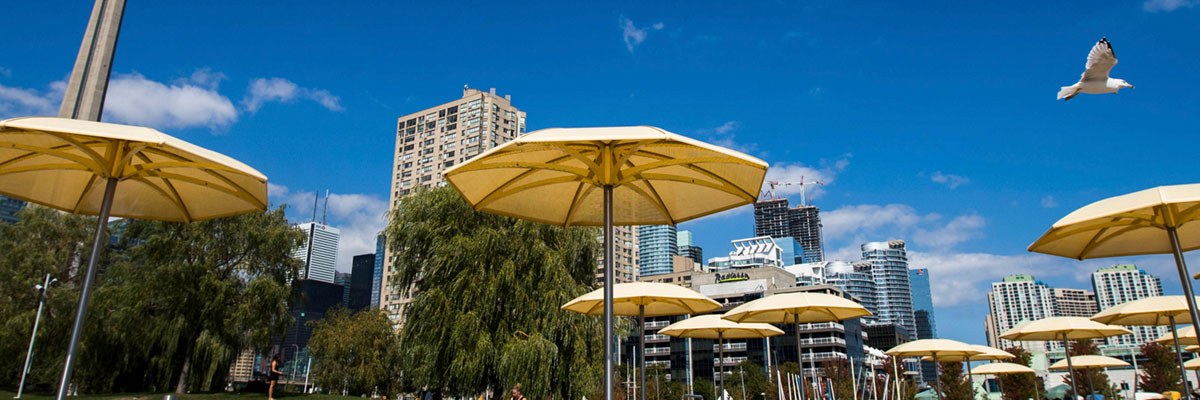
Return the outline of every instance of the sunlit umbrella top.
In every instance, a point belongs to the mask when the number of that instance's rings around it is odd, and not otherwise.
[[[187,222],[265,210],[267,206],[267,178],[256,170],[236,160],[149,128],[61,118],[29,117],[0,121],[0,194],[79,214],[98,215],[107,178],[119,179],[111,212],[111,216]]]
[[[980,353],[969,356],[970,361],[978,361],[999,360],[1015,358],[1013,354],[1007,352],[993,347],[980,345],[969,345]],[[964,355],[943,356],[939,354],[939,361],[944,362],[966,361],[969,357]],[[927,356],[922,358],[925,361],[933,361],[931,357]]]
[[[783,331],[769,324],[761,323],[737,323],[723,319],[718,315],[702,315],[683,320],[665,327],[658,332],[661,334],[676,337],[711,339],[717,339],[719,332],[724,339],[764,338],[783,334]]]
[[[1194,370],[1200,370],[1200,358],[1194,358],[1184,363],[1184,367],[1185,369]]]
[[[613,212],[615,225],[675,224],[754,202],[757,198],[768,166],[759,159],[731,150],[701,142],[654,127],[635,126],[592,128],[554,128],[535,131],[492,149],[444,172],[446,178],[475,209],[557,225],[603,225],[603,186],[613,186]]]
[[[1100,368],[1130,366],[1130,364],[1118,359],[1106,356],[1092,355],[1082,355],[1080,356],[1072,356],[1070,361],[1075,369],[1083,369]],[[1065,358],[1049,366],[1050,370],[1064,370],[1068,368],[1068,362]]]
[[[1102,324],[1083,317],[1049,317],[1019,325],[1000,335],[1002,339],[1017,341],[1040,341],[1063,340],[1065,335],[1065,340],[1089,339],[1123,335],[1133,333],[1123,327]]]
[[[885,354],[900,357],[913,357],[932,356],[936,354],[940,362],[942,356],[963,356],[980,354],[982,352],[969,344],[949,339],[923,339],[905,343],[894,347],[886,351]]]
[[[825,322],[837,321],[871,315],[867,309],[854,301],[833,295],[821,293],[783,293],[765,297],[742,304],[724,314],[723,318],[737,322],[786,323],[795,323],[797,315],[800,323]]]
[[[1120,325],[1167,325],[1171,323],[1170,317],[1174,317],[1175,324],[1187,324],[1192,322],[1185,296],[1154,296],[1140,299],[1116,305],[1100,312],[1091,317],[1091,320],[1105,324]]]
[[[1030,367],[1013,363],[1001,362],[1003,363],[989,363],[978,366],[971,369],[970,373],[974,375],[994,375],[1020,373],[1032,373],[1036,372]]]
[[[1193,326],[1187,326],[1176,330],[1179,334],[1179,343],[1182,345],[1196,345],[1200,344],[1198,340]],[[1173,335],[1170,331],[1154,340],[1156,342],[1171,346],[1174,345]]]
[[[1183,252],[1200,248],[1200,223],[1193,223],[1200,219],[1200,184],[1181,185],[1162,186],[1101,200],[1083,207],[1062,218],[1027,249],[1031,251],[1078,259],[1171,253],[1173,250],[1165,232],[1165,227],[1174,226],[1178,231]]]
[[[706,313],[720,308],[719,303],[693,290],[676,285],[661,283],[638,282],[614,284],[614,315],[635,316],[639,315],[639,306],[644,306],[645,316],[663,316]],[[603,315],[603,287],[571,300],[560,308],[565,310],[592,315]]]

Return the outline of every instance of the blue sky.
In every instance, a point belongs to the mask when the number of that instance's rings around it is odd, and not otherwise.
[[[1193,0],[1032,4],[937,2],[897,5],[886,2],[616,3],[600,4],[471,2],[427,5],[392,2],[130,2],[125,15],[104,119],[149,125],[245,161],[271,177],[273,202],[301,203],[293,218],[307,218],[313,192],[331,190],[329,221],[343,229],[343,270],[352,255],[373,251],[373,234],[384,222],[396,117],[459,97],[462,84],[512,95],[514,104],[528,112],[529,130],[560,126],[651,125],[745,151],[772,163],[772,179],[823,179],[826,185],[810,190],[825,219],[826,252],[832,257],[855,260],[860,242],[901,238],[908,241],[914,267],[930,268],[940,335],[981,344],[988,284],[1006,274],[1028,273],[1059,287],[1090,287],[1089,272],[1115,263],[1135,262],[1162,278],[1168,294],[1181,292],[1169,256],[1076,262],[1027,253],[1024,248],[1058,218],[1094,200],[1159,185],[1196,182],[1200,168],[1194,150],[1199,122],[1200,6]],[[0,47],[0,117],[54,114],[92,6],[86,2],[39,1],[5,4],[7,36]],[[1091,45],[1107,35],[1121,61],[1111,73],[1138,87],[1115,95],[1082,95],[1069,102],[1054,101],[1058,88],[1076,82]],[[744,208],[686,224],[710,258],[728,251],[730,240],[752,235],[752,216]],[[1200,268],[1200,255],[1190,254],[1193,270]]]

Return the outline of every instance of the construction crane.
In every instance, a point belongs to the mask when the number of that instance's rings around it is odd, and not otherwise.
[[[776,199],[775,194],[776,187],[791,186],[795,185],[800,187],[801,201],[801,205],[808,205],[808,199],[806,196],[805,185],[811,185],[815,184],[824,186],[823,180],[805,180],[804,176],[801,176],[800,181],[796,182],[786,181],[767,181],[763,183],[769,187],[760,194],[760,199],[768,199],[772,200]]]

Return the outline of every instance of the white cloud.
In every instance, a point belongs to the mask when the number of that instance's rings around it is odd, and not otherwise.
[[[1169,12],[1181,8],[1191,8],[1198,3],[1194,0],[1146,0],[1143,4],[1144,10],[1148,12],[1156,12],[1160,11]]]
[[[328,197],[328,213],[324,212],[324,195],[320,200],[315,215],[317,219],[325,217],[328,224],[340,230],[338,264],[338,271],[349,272],[353,256],[376,252],[376,234],[385,228],[386,224],[387,201],[371,195],[330,193]],[[268,183],[268,196],[276,204],[288,203],[290,219],[294,221],[310,221],[314,215],[312,207],[315,197],[314,192],[304,191],[292,191],[286,186]]]
[[[257,112],[265,103],[274,101],[281,102],[291,102],[297,99],[307,99],[312,100],[332,111],[340,111],[344,109],[340,104],[340,98],[323,89],[312,89],[300,87],[289,79],[277,78],[260,78],[252,80],[248,87],[247,92],[241,103],[251,113]]]
[[[930,177],[931,180],[936,183],[940,183],[945,185],[952,189],[970,182],[968,178],[963,176],[951,174],[944,174],[940,171],[935,171]]]
[[[723,124],[714,128],[697,130],[698,135],[705,137],[707,141],[718,146],[724,147],[744,153],[751,154],[758,153],[758,147],[756,143],[752,142],[739,142],[734,132],[740,128],[740,123],[736,121],[728,121]]]
[[[1048,196],[1042,198],[1040,201],[1041,206],[1045,208],[1053,208],[1059,205],[1053,196],[1048,195]]]
[[[647,29],[661,30],[666,26],[661,22],[654,23],[648,28],[640,28],[636,27],[631,19],[621,16],[618,25],[622,31],[622,37],[626,45],[628,50],[632,53],[637,45],[646,40],[647,36]]]
[[[51,116],[56,115],[65,89],[65,83],[61,81],[52,82],[45,90],[29,89],[0,85],[0,118],[8,118],[26,116]]]
[[[206,126],[213,130],[229,126],[237,121],[238,113],[230,100],[216,91],[219,77],[203,68],[186,80],[176,80],[169,85],[149,79],[136,72],[129,74],[118,74],[110,81],[104,108],[104,119],[127,124],[149,126],[162,129],[169,128],[184,128]]]
[[[800,183],[804,183],[803,191],[805,195],[813,199],[821,197],[825,192],[823,185],[832,184],[837,174],[845,170],[849,163],[850,154],[846,154],[833,161],[821,159],[819,168],[802,164],[781,162],[769,167],[765,181],[779,182],[774,191],[776,197],[787,197],[792,195],[799,196],[802,190]],[[770,189],[768,185],[764,183],[764,190]],[[820,185],[814,183],[820,181]],[[794,203],[799,204],[800,200]]]

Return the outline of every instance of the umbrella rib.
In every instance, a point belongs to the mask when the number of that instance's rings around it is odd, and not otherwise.
[[[666,219],[670,225],[675,225],[674,219],[666,208],[664,204],[662,204],[661,199],[656,200],[655,198],[650,197],[650,195],[645,192],[640,188],[635,185],[627,185],[623,186],[632,190],[642,196],[648,201],[652,203],[663,215]]]
[[[600,166],[593,160],[585,156],[579,152],[559,143],[554,143],[553,146],[561,151],[563,151],[574,159],[583,162],[586,167],[594,174],[599,174],[601,170]]]
[[[224,170],[228,168],[218,163],[211,163],[205,165],[177,154],[167,152],[154,148],[148,148],[143,146],[139,148],[139,154],[150,153],[155,153],[184,162],[197,163],[197,166],[204,172],[224,182],[235,190],[241,194],[236,195],[260,208],[267,208],[267,204],[261,201],[242,186],[236,183],[227,177],[213,170]],[[245,174],[240,171],[230,169],[227,171],[239,174]]]
[[[597,187],[593,185],[587,185],[586,182],[580,182],[575,195],[569,208],[565,220],[568,226],[581,204],[581,200],[593,191]]]
[[[532,174],[538,171],[537,169],[531,169],[522,172],[489,192],[484,198],[490,197],[493,194],[504,189],[509,185],[516,181]],[[494,169],[490,165],[484,164],[481,160],[479,165],[465,164],[462,168],[452,171],[456,174],[463,172],[490,169]],[[568,156],[560,156],[549,161],[549,163],[554,163],[570,157]],[[478,210],[479,208],[476,204],[474,209]],[[450,174],[443,174],[448,178]],[[494,167],[497,168],[505,168],[503,167]],[[472,166],[469,168],[466,166]]]
[[[77,200],[72,210],[72,213],[79,214],[84,199],[88,194],[91,190],[97,178],[100,176],[94,173],[89,177],[88,183],[85,185],[83,190]]]
[[[60,132],[36,130],[29,130],[32,132],[37,132],[51,136],[63,141],[78,149],[94,162],[97,169],[97,173],[106,172],[101,170],[106,163],[106,158],[102,156],[94,150],[80,141],[74,139]],[[111,142],[98,139],[97,144],[110,144]]]
[[[17,143],[6,143],[0,145],[6,147],[31,152],[6,161],[0,166],[19,161],[39,154],[75,162],[79,164],[83,165],[93,172],[100,173],[104,170],[103,165],[88,157],[79,156],[61,152],[60,153],[59,149],[25,145]]]
[[[729,190],[729,187],[708,182],[681,177],[673,175],[649,173],[643,173],[639,176],[644,180],[657,180],[670,181],[693,184],[707,187],[736,196],[742,197],[745,192],[738,190],[738,192]]]
[[[757,199],[757,195],[751,194],[743,189],[739,186],[722,177],[717,174],[713,173],[705,168],[692,164],[683,165],[683,167],[694,170],[710,178],[735,188],[742,193],[743,197],[752,201]],[[648,157],[662,159],[668,159],[672,158],[665,155],[647,151],[640,152],[640,154]],[[738,162],[758,168],[759,166],[755,164],[746,162]],[[735,161],[741,161],[743,160],[737,159]]]
[[[162,181],[170,191],[171,196],[167,196],[182,212],[183,217],[185,221],[190,223],[192,218],[189,210],[173,184],[169,179],[162,179]],[[131,153],[131,157],[135,154],[139,159],[148,164],[154,164],[150,162],[149,156],[140,152],[141,148],[139,148],[137,153]],[[161,192],[161,189],[144,178],[138,177],[142,182],[153,187]],[[165,191],[163,194],[166,195]],[[142,164],[143,166],[147,164]]]
[[[1146,224],[1141,226],[1161,227],[1161,225],[1153,221],[1153,216],[1148,217],[1144,214],[1130,213],[1122,213],[1109,216],[1102,219],[1098,219],[1091,223],[1084,223],[1080,225],[1073,225],[1066,227],[1068,229],[1061,228],[1053,229],[1044,236],[1046,239],[1045,243],[1056,241],[1065,237],[1095,229],[1134,224]]]
[[[564,183],[577,182],[578,180],[571,176],[561,176],[559,177],[549,178],[527,183],[502,191],[494,191],[486,197],[480,200],[476,205],[477,209],[480,209],[495,201],[510,195],[516,193],[533,188],[558,183]],[[516,180],[508,181],[505,186],[507,186]]]
[[[44,152],[29,152],[12,158],[11,158],[0,163],[0,167],[2,167],[14,163],[42,154],[47,154]],[[51,152],[57,152],[64,148],[70,148],[75,146],[71,144],[62,144],[53,146],[45,147],[43,149],[47,149]],[[12,143],[2,142],[0,146],[5,146],[12,147]],[[102,142],[96,142],[92,143],[84,142],[83,144],[85,145],[97,143],[104,143]]]
[[[670,221],[670,225],[675,225],[675,219],[669,212],[666,205],[661,196],[655,188],[650,180],[645,180],[646,188],[653,197],[654,201],[658,204],[662,205],[660,209],[664,212],[667,220]]]
[[[218,185],[215,185],[211,182],[187,176],[159,171],[157,172],[151,172],[140,176],[177,180],[211,188],[234,196],[253,204],[258,204],[257,200],[247,192]]]
[[[30,166],[15,167],[0,169],[0,175],[4,175],[23,172],[36,171],[63,170],[73,170],[92,171],[85,166],[80,165],[76,163],[65,163],[63,164],[41,164]]]
[[[1176,221],[1176,227],[1179,227],[1185,223],[1193,221],[1195,216],[1200,216],[1200,203],[1199,203],[1182,211],[1176,213],[1175,217]]]
[[[1142,227],[1139,225],[1134,225],[1132,226],[1126,226],[1112,234],[1096,240],[1095,239],[1086,246],[1081,253],[1081,257],[1086,255],[1096,247],[1116,237],[1118,237],[1127,232]],[[1105,228],[1102,232],[1107,230],[1110,228]]]
[[[183,222],[191,223],[191,218],[186,208],[183,204],[177,193],[174,193],[174,189],[172,187],[173,196],[167,193],[161,188],[149,181],[143,177],[134,177],[129,180],[140,182],[153,189],[153,191],[157,193],[173,205],[182,212]]]

